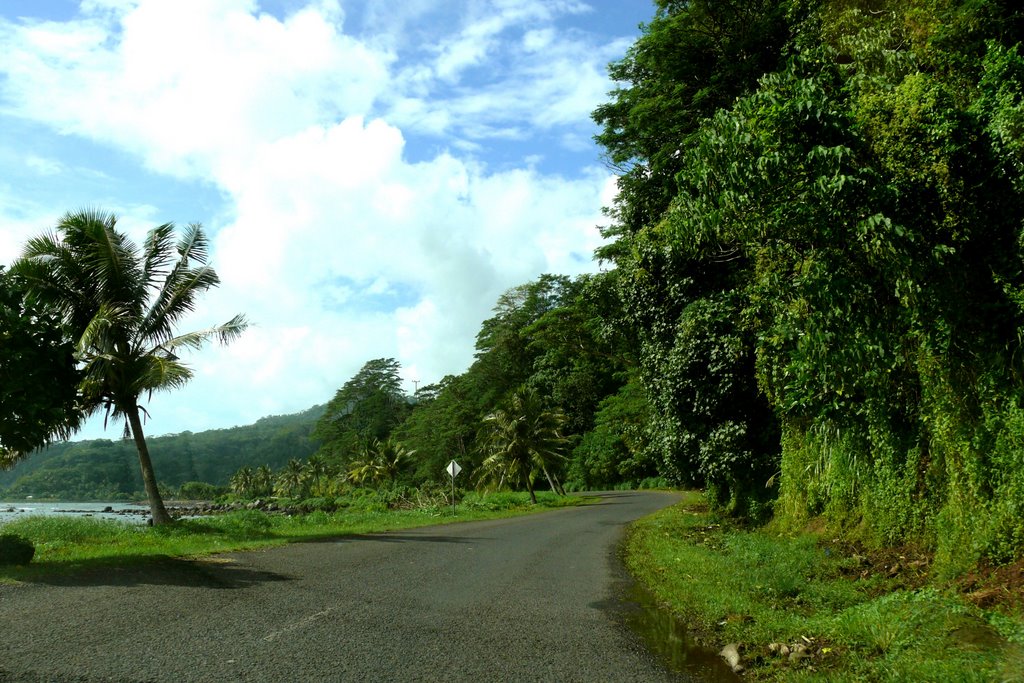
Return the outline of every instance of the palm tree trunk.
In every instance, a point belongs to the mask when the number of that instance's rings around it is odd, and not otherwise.
[[[131,405],[126,411],[133,437],[138,453],[142,477],[150,506],[153,525],[168,524],[173,522],[164,505],[158,489],[154,471],[145,439],[139,414],[139,408],[135,405]]]
[[[546,477],[548,481],[551,492],[557,492],[557,489],[551,475],[548,471],[546,467],[542,465],[542,470]]]
[[[557,476],[557,474],[553,475],[554,480],[557,490],[558,494],[562,496],[566,496],[567,494],[565,490]]]
[[[550,474],[545,465],[541,467],[548,481],[552,491],[562,496],[566,495],[564,488],[561,485],[556,475]]]
[[[527,476],[526,480],[527,486],[532,504],[537,504],[537,500],[534,489],[532,477]]]

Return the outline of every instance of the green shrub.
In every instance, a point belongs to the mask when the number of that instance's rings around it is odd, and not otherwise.
[[[35,548],[31,541],[21,536],[14,534],[5,534],[0,536],[0,565],[25,565],[30,563],[35,553]]]
[[[178,497],[183,500],[213,500],[226,491],[222,488],[206,482],[194,481],[190,481],[182,484],[179,488]]]

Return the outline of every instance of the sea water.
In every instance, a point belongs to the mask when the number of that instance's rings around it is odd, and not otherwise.
[[[147,505],[119,502],[38,502],[34,501],[6,502],[0,501],[0,524],[31,515],[71,515],[120,520],[137,523],[145,523],[149,516],[149,509]]]

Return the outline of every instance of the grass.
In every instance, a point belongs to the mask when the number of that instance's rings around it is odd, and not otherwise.
[[[717,650],[728,643],[739,643],[747,681],[1024,681],[1024,612],[1013,605],[983,610],[963,597],[953,584],[934,584],[914,569],[861,569],[866,560],[838,543],[814,533],[783,535],[768,529],[742,529],[708,511],[699,493],[688,493],[681,503],[634,524],[627,542],[626,561],[631,572],[688,626],[696,640]]]
[[[496,493],[489,495],[467,494],[453,516],[450,507],[434,507],[416,510],[348,509],[332,513],[320,512],[294,516],[274,515],[254,510],[242,510],[221,515],[179,521],[173,525],[153,527],[125,522],[61,515],[49,516],[35,515],[0,524],[0,534],[17,534],[31,540],[37,549],[32,563],[23,567],[0,566],[0,583],[29,581],[44,575],[72,573],[102,566],[121,566],[151,562],[167,558],[198,557],[224,552],[262,548],[296,542],[457,522],[507,517],[585,503],[587,499],[576,496],[561,497],[548,493],[538,493],[538,506],[529,505],[528,494]]]

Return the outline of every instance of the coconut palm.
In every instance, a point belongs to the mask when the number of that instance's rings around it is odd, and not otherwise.
[[[252,484],[254,496],[263,497],[270,497],[273,493],[274,477],[273,472],[269,465],[263,464],[256,469],[253,475],[253,480]]]
[[[324,495],[324,487],[331,473],[331,468],[322,456],[315,454],[309,457],[305,465],[305,476],[309,484],[310,492],[314,495]]]
[[[403,444],[390,437],[383,441],[375,439],[372,448],[377,466],[377,475],[379,480],[390,481],[395,481],[415,451],[409,451]]]
[[[217,273],[207,264],[208,241],[200,225],[190,225],[176,242],[174,224],[163,224],[150,231],[141,249],[117,229],[115,216],[88,209],[64,215],[53,232],[32,238],[11,270],[24,278],[29,296],[58,315],[77,340],[77,358],[84,376],[78,388],[86,415],[105,408],[107,418],[125,419],[125,436],[134,438],[154,525],[171,522],[159,491],[142,426],[140,396],[183,386],[193,375],[177,356],[184,349],[199,349],[212,338],[225,343],[238,336],[248,325],[241,315],[222,325],[178,335],[174,327],[195,308],[198,295],[219,284]]]
[[[229,484],[232,492],[238,496],[244,498],[251,497],[254,487],[254,473],[251,467],[246,466],[238,470],[231,478]]]
[[[560,409],[548,410],[538,393],[531,389],[522,388],[513,393],[505,407],[485,417],[484,447],[486,456],[477,475],[481,483],[523,483],[527,487],[532,503],[537,502],[533,484],[535,478],[540,472],[546,476],[553,490],[564,495],[564,489],[553,474],[556,466],[566,459],[562,453],[568,440],[560,434],[566,418]]]
[[[379,484],[383,482],[392,482],[396,480],[411,456],[416,451],[409,451],[399,442],[390,437],[383,441],[376,439],[362,451],[361,458],[350,463],[347,476],[349,480],[356,485]]]
[[[275,486],[276,493],[280,496],[288,498],[303,498],[307,495],[309,482],[305,465],[299,460],[292,457],[278,475]]]

